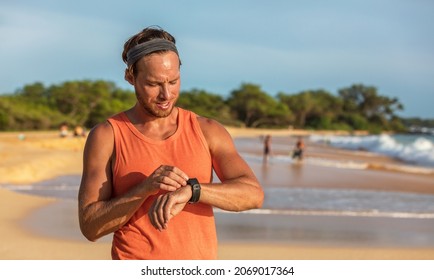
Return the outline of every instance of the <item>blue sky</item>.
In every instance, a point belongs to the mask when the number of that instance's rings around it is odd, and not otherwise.
[[[311,0],[257,1],[240,0],[198,1],[187,0],[145,1],[77,0],[73,1],[45,0],[0,0],[0,93],[11,93],[27,84],[39,81],[47,86],[69,80],[88,79],[101,79],[113,81],[121,88],[130,88],[123,78],[124,66],[120,56],[124,42],[132,35],[147,26],[158,25],[172,33],[176,38],[182,61],[182,89],[202,89],[225,96],[245,82],[257,84],[266,92],[273,96],[280,92],[291,93],[312,89],[324,89],[334,94],[340,89],[358,83],[377,87],[379,94],[398,98],[406,108],[400,115],[406,117],[434,118],[434,0],[369,0],[359,1],[343,0],[315,1]]]

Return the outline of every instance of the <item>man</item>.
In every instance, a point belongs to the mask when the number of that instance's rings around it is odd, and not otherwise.
[[[297,141],[294,149],[293,152],[292,158],[294,159],[298,159],[298,161],[302,161],[303,157],[304,143],[302,137],[299,137]]]
[[[79,218],[81,231],[87,239],[93,241],[113,232],[112,259],[217,259],[217,239],[213,211],[213,206],[230,211],[240,211],[262,207],[264,193],[253,172],[237,152],[230,136],[223,126],[213,120],[204,118],[175,106],[180,90],[180,60],[173,36],[161,29],[151,27],[143,30],[129,39],[125,44],[122,56],[127,65],[124,78],[134,87],[137,101],[133,107],[112,117],[93,128],[88,137],[84,151],[83,174],[79,192]],[[212,183],[213,169],[222,183]]]
[[[264,139],[264,143],[263,158],[263,163],[266,164],[268,162],[268,158],[271,152],[271,135],[267,134]]]

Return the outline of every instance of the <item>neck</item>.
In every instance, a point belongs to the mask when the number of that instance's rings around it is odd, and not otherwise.
[[[175,107],[170,114],[166,117],[157,117],[153,116],[148,113],[143,112],[143,110],[138,110],[137,106],[136,106],[126,111],[126,113],[131,122],[136,128],[140,132],[145,136],[152,139],[157,140],[164,140],[168,138],[175,133],[178,127],[178,109]]]

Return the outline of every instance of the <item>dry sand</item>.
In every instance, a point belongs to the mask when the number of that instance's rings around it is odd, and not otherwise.
[[[94,243],[84,240],[73,240],[66,238],[53,238],[38,234],[25,228],[22,223],[23,219],[36,210],[59,202],[54,199],[21,194],[0,188],[0,259],[110,259],[110,243],[106,241],[99,241]],[[25,132],[25,140],[20,140],[20,133],[0,133],[0,186],[12,184],[28,184],[52,178],[61,175],[73,174],[80,175],[82,166],[82,150],[85,142],[85,138],[59,138],[57,132]],[[298,245],[278,244],[265,242],[220,242],[219,249],[219,259],[370,259],[434,259],[434,248],[411,248],[389,247],[385,248],[371,247],[363,248],[332,246]],[[409,180],[411,187],[407,184],[398,185],[398,190],[423,193],[434,193],[432,183],[433,175],[416,175],[409,173],[393,171],[396,176],[390,176],[385,167],[400,163],[390,159],[381,157],[374,158],[370,157],[373,166],[380,167],[377,176],[356,187],[363,188],[369,188],[375,180],[382,180],[387,177],[390,184],[385,183],[381,184],[386,189],[396,190],[395,183]],[[234,137],[256,137],[266,134],[270,134],[278,136],[307,135],[307,131],[273,130],[255,130],[227,128]],[[352,157],[357,155],[342,151],[337,152],[320,146],[311,145],[307,150],[307,154],[334,157],[339,156],[343,158],[347,156]],[[324,187],[337,186],[337,179],[332,177],[324,181]],[[297,184],[303,183],[308,186],[319,182],[300,178]],[[319,170],[304,170],[305,178],[313,178],[319,176],[309,176],[308,172],[315,172]],[[357,176],[367,175],[361,171]],[[348,182],[355,181],[348,176]],[[40,219],[42,224],[47,220]],[[348,183],[340,187],[348,187]]]

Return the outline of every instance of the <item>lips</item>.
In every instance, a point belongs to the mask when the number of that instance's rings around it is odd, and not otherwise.
[[[163,103],[156,103],[156,105],[159,109],[164,110],[166,110],[170,108],[171,103],[169,102],[165,102]]]

